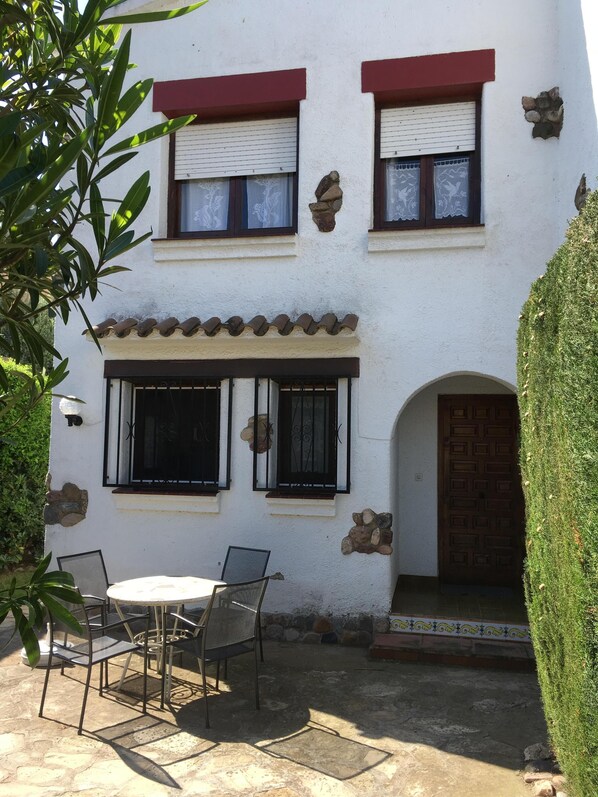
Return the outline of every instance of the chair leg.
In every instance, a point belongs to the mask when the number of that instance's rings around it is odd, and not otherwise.
[[[258,634],[260,650],[260,657],[262,664],[264,661],[263,646],[262,629],[261,620],[261,616],[258,615]]]
[[[219,690],[219,686],[220,666],[220,660],[218,660],[216,664],[216,690]],[[225,661],[225,668],[226,666],[226,659]]]
[[[144,661],[143,680],[143,708],[142,713],[145,714],[147,713],[147,681],[148,659],[148,638],[147,627],[146,629],[143,656]]]
[[[78,730],[78,735],[82,734],[83,723],[87,700],[90,683],[91,679],[92,667],[91,664],[88,669],[85,687],[82,706],[79,725]],[[100,679],[100,685],[101,683],[101,677]]]
[[[255,673],[255,685],[256,707],[257,711],[260,709],[259,696],[259,692],[258,669],[258,663],[257,648],[254,644]]]
[[[202,682],[204,697],[205,708],[206,728],[210,728],[209,718],[208,697],[206,677],[205,668],[205,663],[198,659],[201,673],[202,677]]]
[[[50,646],[50,648],[44,682],[38,716],[43,718],[43,711],[49,678],[52,662],[52,650]]]

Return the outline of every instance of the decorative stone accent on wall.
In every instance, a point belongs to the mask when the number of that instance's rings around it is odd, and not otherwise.
[[[372,509],[366,508],[360,513],[353,513],[352,517],[355,524],[341,543],[341,552],[346,555],[355,552],[370,554],[375,552],[389,556],[392,552],[392,545],[393,533],[391,528],[392,522],[392,514],[387,512],[381,513],[375,513]]]
[[[533,138],[539,137],[545,139],[552,137],[559,137],[563,122],[564,109],[563,102],[559,92],[559,88],[555,86],[548,91],[541,92],[536,98],[526,96],[522,97],[522,104],[525,114],[525,119],[534,125],[532,133]]]
[[[338,617],[313,614],[306,615],[292,614],[262,614],[263,635],[267,639],[271,639],[308,644],[336,644],[367,647],[372,644],[374,633],[388,633],[389,625],[388,617],[375,617],[371,615],[364,615]]]
[[[329,232],[335,229],[335,214],[341,209],[343,193],[339,185],[340,177],[338,171],[332,171],[322,179],[314,192],[318,202],[310,203],[309,207],[312,214],[313,221],[321,232]]]
[[[580,213],[584,206],[588,195],[591,191],[587,188],[586,181],[586,176],[584,172],[581,177],[581,178],[575,193],[574,202],[576,208]]]
[[[268,418],[267,414],[257,415],[257,425],[255,423],[255,416],[249,417],[247,426],[241,431],[240,436],[242,440],[248,442],[251,451],[257,450],[257,453],[263,453],[270,449],[272,445],[272,425],[268,423]],[[257,447],[254,438],[257,427]]]
[[[59,524],[65,527],[73,526],[85,519],[88,507],[88,492],[79,488],[74,484],[69,482],[64,484],[61,490],[50,490],[51,477],[48,476],[47,483],[46,504],[44,508],[44,522],[49,525]]]

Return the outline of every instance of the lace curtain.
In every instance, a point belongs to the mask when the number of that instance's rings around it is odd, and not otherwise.
[[[229,178],[216,178],[190,181],[182,184],[181,189],[181,232],[198,232],[226,230],[228,226]]]
[[[386,159],[386,194],[385,221],[403,221],[419,219],[420,185],[420,160],[407,161],[395,159]]]
[[[469,167],[470,161],[469,157],[454,157],[452,158],[435,158],[434,167],[435,218],[440,219],[450,217],[467,217],[469,213]]]
[[[292,226],[293,178],[291,174],[277,174],[244,178],[244,185],[247,229],[282,228]],[[181,185],[181,232],[189,232],[223,231],[228,229],[230,178],[192,180]]]
[[[247,177],[245,183],[247,215],[247,229],[282,228],[292,226],[292,218],[293,180],[291,174],[281,174],[279,175],[264,175],[256,177]]]

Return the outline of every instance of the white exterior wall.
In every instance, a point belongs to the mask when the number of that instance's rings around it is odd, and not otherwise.
[[[164,24],[136,27],[131,58],[139,67],[131,78],[180,79],[297,68],[307,69],[307,98],[300,104],[298,237],[294,255],[273,258],[271,242],[252,242],[252,259],[243,259],[248,247],[232,242],[224,247],[226,257],[205,258],[206,242],[195,242],[185,249],[197,259],[184,262],[155,262],[153,245],[148,241],[121,260],[132,272],[115,276],[87,312],[96,323],[106,318],[243,316],[334,312],[360,315],[356,338],[167,338],[106,340],[103,356],[118,359],[359,356],[362,376],[354,381],[351,495],[337,495],[334,517],[271,514],[265,494],[252,491],[252,454],[238,436],[253,411],[252,381],[234,380],[231,490],[220,492],[218,513],[197,498],[182,507],[166,497],[162,509],[123,509],[126,499],[101,486],[104,412],[103,357],[82,333],[77,317],[57,333],[57,348],[70,358],[70,374],[63,390],[85,399],[84,426],[69,429],[55,411],[50,469],[55,490],[68,480],[89,491],[88,518],[72,528],[48,525],[46,546],[56,554],[102,547],[112,580],[156,572],[217,575],[229,543],[272,548],[269,572],[281,571],[286,579],[270,584],[265,610],[380,613],[389,609],[397,564],[393,557],[340,554],[340,542],[353,524],[351,514],[369,507],[380,513],[395,508],[402,468],[411,469],[412,462],[395,463],[397,417],[418,390],[448,374],[484,374],[506,385],[515,384],[515,338],[518,316],[531,284],[560,242],[555,183],[561,142],[531,140],[531,126],[523,118],[520,97],[562,83],[558,65],[557,0],[504,0],[454,0],[449,4],[387,0],[295,3],[290,0],[214,0],[190,16]],[[390,251],[369,251],[380,243],[368,230],[372,225],[374,99],[361,91],[361,61],[489,48],[496,50],[496,80],[484,87],[482,121],[483,229],[389,234]],[[153,195],[134,228],[166,236],[167,141],[148,145],[118,176],[113,191],[124,196],[128,180],[149,168]],[[319,233],[307,207],[321,178],[335,168],[345,197],[333,233]],[[159,122],[149,103],[135,120],[136,130]],[[428,503],[436,502],[433,479],[424,483]],[[404,550],[410,568],[416,552],[409,541]],[[423,573],[434,567],[428,553],[419,566]]]
[[[577,213],[574,204],[575,192],[582,174],[586,174],[588,188],[594,190],[598,185],[598,128],[597,117],[598,97],[598,6],[594,0],[559,0],[558,26],[560,38],[559,45],[559,72],[560,88],[565,108],[564,124],[559,143],[560,151],[558,178],[558,231],[562,235],[568,223]]]

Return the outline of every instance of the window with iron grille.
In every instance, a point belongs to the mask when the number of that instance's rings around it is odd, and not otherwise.
[[[123,377],[107,379],[106,427],[104,470],[104,485],[109,486],[159,492],[179,491],[184,492],[214,491],[229,488],[231,403],[232,379],[187,378]]]
[[[466,101],[381,108],[377,112],[377,164],[375,180],[375,229],[387,229],[477,224],[480,219],[480,160],[479,129],[480,101]]]
[[[349,492],[350,390],[350,378],[257,378],[255,385],[255,405],[253,447],[254,459],[254,489],[296,494]]]

